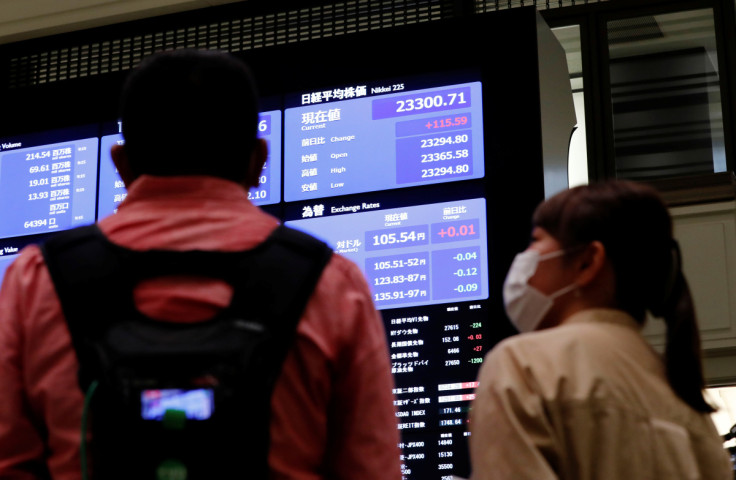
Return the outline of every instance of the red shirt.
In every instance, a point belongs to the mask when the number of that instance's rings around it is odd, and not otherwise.
[[[299,323],[295,344],[286,359],[272,398],[270,465],[273,479],[401,479],[398,445],[399,440],[392,391],[393,383],[383,324],[373,305],[368,287],[358,267],[345,258],[335,254],[323,273]],[[55,291],[37,246],[28,246],[7,270],[0,293],[0,478],[37,478],[33,473],[48,468],[54,479],[80,479],[80,425],[83,397],[77,383],[77,361]],[[136,250],[150,249],[235,251],[252,248],[262,242],[279,222],[250,203],[245,188],[231,182],[209,177],[167,178],[144,176],[133,182],[117,214],[100,220],[99,227],[112,242]],[[161,321],[197,321],[210,317],[215,310],[229,304],[232,291],[228,285],[218,281],[203,282],[169,278],[141,283],[133,293],[139,310]]]

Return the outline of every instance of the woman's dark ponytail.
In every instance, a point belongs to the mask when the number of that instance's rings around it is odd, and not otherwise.
[[[662,297],[648,307],[653,315],[663,318],[667,326],[666,335],[665,362],[668,382],[679,397],[694,409],[701,412],[710,413],[716,410],[702,397],[705,384],[702,366],[702,360],[699,331],[690,290],[682,271],[680,249],[673,239],[672,256],[668,277],[663,286]]]
[[[703,394],[704,384],[699,333],[690,291],[682,272],[679,248],[672,235],[672,222],[667,208],[654,188],[628,181],[608,181],[575,188],[560,193],[540,205],[534,215],[533,224],[544,229],[566,247],[599,241],[603,244],[616,276],[616,305],[643,324],[648,310],[655,316],[663,318],[667,325],[665,363],[668,381],[677,396],[698,412],[711,412],[715,409],[705,401]]]

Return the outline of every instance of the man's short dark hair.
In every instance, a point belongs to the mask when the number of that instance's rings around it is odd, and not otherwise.
[[[258,118],[257,95],[254,81],[250,70],[245,63],[233,56],[222,52],[197,50],[179,50],[156,54],[144,60],[129,76],[123,88],[120,110],[126,150],[132,173],[136,175],[147,174],[165,176],[192,175],[210,175],[240,182],[245,178],[250,155],[255,144]]]

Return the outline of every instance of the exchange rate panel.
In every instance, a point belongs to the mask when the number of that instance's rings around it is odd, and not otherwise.
[[[392,82],[383,86],[360,86],[307,93],[299,97],[301,105],[285,110],[285,165],[284,188],[286,202],[480,178],[484,177],[484,161],[482,127],[482,100],[480,81],[409,90],[409,84]]]
[[[281,199],[281,148],[282,115],[280,110],[260,112],[257,136],[265,140],[268,147],[268,156],[259,178],[259,185],[248,192],[248,197],[254,204],[259,206],[277,204]],[[118,206],[127,195],[125,187],[113,162],[110,153],[110,148],[116,144],[124,144],[122,133],[122,127],[119,122],[106,126],[101,139],[100,162],[100,182],[98,204],[98,219],[116,212]]]
[[[335,251],[352,260],[361,267],[371,288],[375,305],[379,309],[402,306],[406,307],[444,303],[455,301],[484,299],[488,297],[488,286],[485,201],[482,197],[460,201],[447,202],[376,211],[367,211],[349,215],[320,217],[285,222],[290,226],[310,233],[326,241]]]

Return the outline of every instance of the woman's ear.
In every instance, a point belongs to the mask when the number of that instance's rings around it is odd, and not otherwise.
[[[580,287],[584,287],[601,278],[604,273],[607,260],[607,253],[604,245],[599,241],[592,241],[577,258],[577,263],[578,275],[575,283]]]

